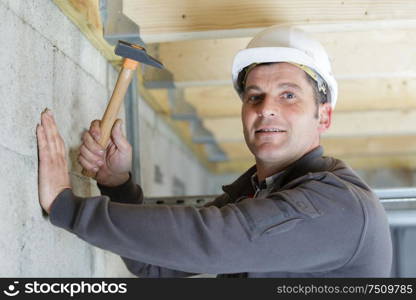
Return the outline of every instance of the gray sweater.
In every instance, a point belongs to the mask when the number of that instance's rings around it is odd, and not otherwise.
[[[55,225],[64,228],[89,243],[120,255],[130,271],[140,277],[184,277],[201,273],[218,274],[222,277],[390,277],[392,258],[392,249],[389,227],[385,212],[377,197],[365,183],[342,161],[324,156],[322,147],[318,147],[291,165],[274,179],[272,188],[253,197],[254,193],[251,178],[256,171],[255,167],[251,168],[233,183],[223,187],[224,194],[201,208],[185,206],[151,205],[143,204],[143,194],[140,188],[130,180],[121,186],[113,188],[99,186],[103,196],[84,198],[75,196],[70,188],[60,193],[51,207],[50,221]]]

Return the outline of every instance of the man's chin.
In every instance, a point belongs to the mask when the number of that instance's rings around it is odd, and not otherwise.
[[[260,160],[263,162],[270,162],[279,161],[285,156],[284,149],[281,147],[277,147],[276,145],[273,147],[262,147],[254,152],[254,156],[256,157],[256,160]]]

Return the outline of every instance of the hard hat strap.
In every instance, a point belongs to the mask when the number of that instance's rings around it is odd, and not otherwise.
[[[327,92],[325,82],[321,76],[313,70],[310,68],[304,65],[296,63],[290,62],[289,63],[298,67],[308,74],[309,76],[317,82],[318,90],[319,92],[323,92],[326,96]]]

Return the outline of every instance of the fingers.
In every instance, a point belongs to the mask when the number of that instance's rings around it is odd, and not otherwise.
[[[47,149],[54,153],[55,152],[57,151],[57,147],[56,144],[52,130],[52,128],[54,125],[50,118],[50,114],[46,112],[48,111],[47,109],[41,113],[41,125],[43,129],[43,131],[45,135],[46,145]]]
[[[52,154],[56,154],[57,153],[65,155],[65,146],[64,142],[59,133],[54,119],[52,113],[48,108],[41,114],[41,124],[37,131],[41,140],[41,147],[45,148],[46,147],[48,151]]]
[[[59,133],[51,111],[47,110],[41,113],[41,124],[37,125],[36,131],[38,143],[39,155],[38,178],[38,183],[39,201],[43,208],[49,213],[51,205],[58,195],[63,189],[71,187],[68,173],[65,147],[64,142]]]
[[[82,137],[83,145],[87,150],[93,154],[101,157],[105,151],[105,149],[100,145],[96,139],[95,140],[90,132],[91,131],[85,131]]]
[[[118,118],[113,127],[111,135],[112,139],[112,140],[117,147],[122,152],[128,152],[131,147],[129,143],[123,133],[122,128],[122,120]]]
[[[45,158],[45,153],[47,150],[47,142],[46,137],[43,126],[39,124],[38,123],[36,130],[38,145],[39,155],[41,160],[44,160]]]
[[[90,131],[90,133],[94,138],[97,142],[99,141],[101,132],[100,125],[101,124],[100,120],[95,120],[91,122],[89,133]]]
[[[94,120],[91,124],[90,129],[84,133],[82,137],[83,143],[80,148],[80,154],[78,159],[80,163],[84,168],[88,170],[92,170],[96,172],[100,166],[104,165],[105,156],[104,158],[105,150],[98,142],[100,135],[100,120]]]
[[[89,150],[85,144],[82,144],[80,148],[80,155],[79,157],[80,161],[87,162],[87,164],[82,164],[85,168],[90,169],[97,167],[97,168],[103,165],[104,157],[104,152],[101,154],[97,154]]]
[[[92,171],[97,172],[99,168],[99,166],[92,162],[85,159],[81,154],[78,159],[79,163],[81,164],[83,168],[89,171]]]

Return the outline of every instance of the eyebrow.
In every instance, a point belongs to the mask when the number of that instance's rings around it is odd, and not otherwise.
[[[292,88],[299,91],[302,91],[302,88],[296,84],[288,82],[284,82],[277,85],[277,88],[281,89],[288,88]],[[246,87],[244,91],[245,92],[250,91],[248,90],[253,90],[262,91],[261,88],[255,85],[251,85],[247,87]]]

